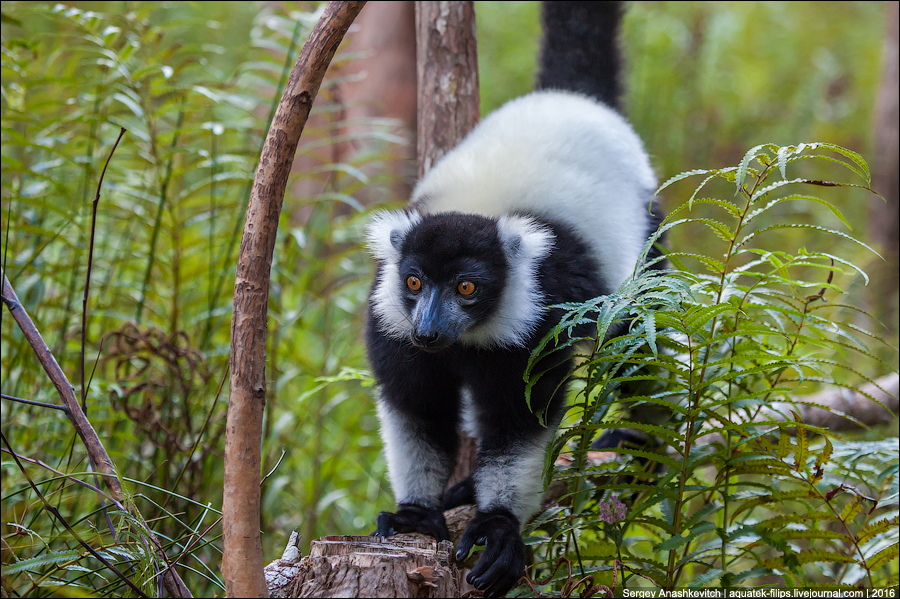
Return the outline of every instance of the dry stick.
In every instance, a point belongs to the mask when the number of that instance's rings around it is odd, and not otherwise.
[[[251,482],[259,479],[261,467],[261,438],[266,389],[265,377],[267,308],[271,266],[278,222],[288,178],[299,139],[327,68],[347,30],[365,2],[339,2],[331,1],[311,33],[293,69],[267,135],[251,191],[238,260],[233,305],[230,357],[230,389],[226,431],[223,507],[223,572],[228,596],[251,597],[267,596],[260,533],[260,494],[258,486]]]
[[[102,183],[113,154],[125,132],[126,128],[120,128],[120,133],[110,152],[98,182],[96,194],[92,204],[92,217],[89,241],[89,252],[87,264],[86,281],[83,296],[82,325],[81,334],[81,394],[82,410],[86,415],[86,391],[85,368],[85,353],[87,322],[87,308],[90,286],[94,245],[97,211]]]
[[[4,272],[0,269],[2,280],[2,300],[7,306],[11,314],[36,354],[38,359],[51,381],[55,386],[66,409],[66,413],[86,448],[89,456],[96,469],[103,474],[102,478],[115,501],[123,503],[123,491],[111,460],[96,432],[82,410],[73,388],[29,316],[25,311]],[[170,569],[164,579],[166,589],[172,597],[193,597],[177,573]],[[163,560],[169,562],[159,542],[149,530],[150,540]],[[133,515],[140,518],[139,514],[132,510]]]
[[[107,169],[118,144],[127,130],[123,127],[110,151],[98,182],[97,189],[92,205],[92,215],[89,242],[89,251],[86,274],[86,280],[83,295],[80,362],[81,386],[81,403],[82,411],[86,416],[86,393],[87,387],[85,367],[85,356],[87,325],[87,309],[90,286],[95,235],[97,212],[102,184]],[[112,522],[104,499],[100,497],[102,510],[111,534],[117,540],[116,530]],[[95,476],[95,486],[99,486],[99,482]],[[94,468],[92,457],[92,468]]]
[[[60,405],[47,403],[15,397],[4,394],[0,394],[0,398],[29,405],[32,405],[40,407],[59,410],[67,412],[67,407]]]

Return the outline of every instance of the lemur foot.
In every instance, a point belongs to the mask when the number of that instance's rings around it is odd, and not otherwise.
[[[505,509],[498,509],[488,512],[478,512],[460,539],[456,556],[457,561],[465,560],[473,546],[478,543],[487,545],[478,560],[466,578],[468,582],[484,593],[485,597],[502,597],[513,587],[524,574],[525,562],[525,547],[520,534],[520,524],[518,519]]]
[[[422,507],[414,504],[399,504],[396,512],[381,512],[377,519],[377,528],[373,535],[385,537],[400,533],[418,532],[432,536],[439,541],[449,540],[449,533],[443,513],[440,509]]]

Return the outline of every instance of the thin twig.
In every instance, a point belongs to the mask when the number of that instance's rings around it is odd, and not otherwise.
[[[12,401],[35,406],[59,410],[67,413],[67,408],[63,405],[40,402],[11,396],[4,394],[0,394],[0,398]]]
[[[92,216],[89,243],[89,252],[87,264],[86,281],[83,296],[83,302],[81,336],[81,393],[82,411],[86,414],[85,354],[87,323],[87,308],[90,286],[94,245],[97,210],[99,202],[102,183],[113,154],[125,132],[126,128],[122,128],[110,152],[98,182],[96,194],[92,204]]]
[[[284,457],[286,453],[283,445],[282,447],[281,454],[278,460],[271,470],[264,476],[260,483],[260,487],[262,487],[263,483],[273,474],[280,464]]]
[[[112,148],[99,178],[96,194],[92,204],[92,215],[89,239],[89,253],[87,262],[86,279],[83,295],[80,357],[81,403],[82,412],[86,415],[86,398],[87,386],[85,367],[85,357],[87,326],[87,309],[90,287],[95,236],[96,221],[102,183],[113,154],[125,132],[125,128],[120,128],[120,132]],[[115,528],[109,515],[105,500],[101,495],[100,500],[102,509],[109,529],[114,539],[118,540]],[[95,485],[99,487],[99,481],[95,475],[94,479]],[[90,455],[91,460],[93,469],[93,459]]]

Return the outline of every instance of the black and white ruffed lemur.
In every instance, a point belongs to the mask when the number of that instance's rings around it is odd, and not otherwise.
[[[448,533],[442,510],[466,503],[477,503],[478,511],[459,542],[457,559],[464,559],[475,544],[487,544],[467,580],[490,596],[503,596],[524,573],[525,551],[520,529],[539,508],[545,451],[564,410],[566,387],[562,382],[572,365],[568,358],[544,373],[532,391],[532,410],[525,403],[523,374],[531,351],[561,316],[548,305],[584,301],[613,291],[632,274],[646,240],[659,223],[649,207],[657,183],[642,141],[617,111],[617,27],[622,11],[618,2],[544,2],[544,32],[538,90],[508,103],[488,116],[418,182],[406,210],[376,213],[367,229],[368,245],[378,264],[368,308],[367,349],[378,384],[378,411],[397,510],[380,514],[375,535],[417,531],[447,540]],[[479,441],[476,467],[470,478],[444,492],[456,460],[460,426]],[[547,410],[550,427],[541,426],[535,412]]]

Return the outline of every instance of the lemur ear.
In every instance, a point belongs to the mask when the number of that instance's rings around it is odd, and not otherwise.
[[[395,262],[399,259],[399,254],[403,241],[410,230],[422,217],[416,212],[410,212],[403,210],[395,211],[382,211],[374,214],[366,228],[366,236],[368,249],[377,260]]]
[[[542,259],[548,255],[553,246],[555,237],[552,232],[529,217],[519,216],[504,216],[497,220],[498,234],[508,260],[512,263],[530,263]]]

